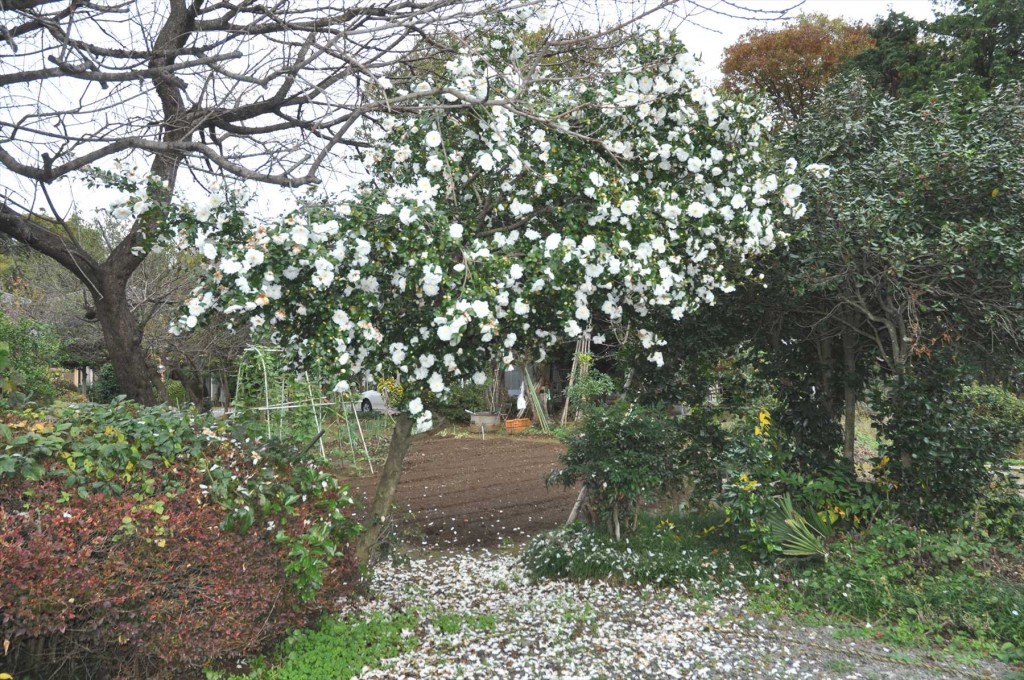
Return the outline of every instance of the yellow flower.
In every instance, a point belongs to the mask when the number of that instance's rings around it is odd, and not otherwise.
[[[758,416],[759,417],[759,421],[762,426],[766,426],[770,424],[771,420],[770,414],[767,410],[761,409]]]

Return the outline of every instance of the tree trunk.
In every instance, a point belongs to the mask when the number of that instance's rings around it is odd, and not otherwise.
[[[113,277],[104,277],[101,296],[95,296],[97,318],[101,326],[107,351],[121,392],[131,399],[145,405],[155,405],[158,392],[158,377],[154,368],[149,364],[142,342],[143,333],[128,304],[125,283]]]
[[[358,539],[356,547],[356,559],[360,565],[368,565],[379,551],[381,537],[400,479],[402,466],[410,445],[413,422],[408,413],[399,413],[396,418],[387,458],[380,474],[375,493],[366,522],[365,531]]]
[[[833,422],[836,416],[834,407],[833,396],[833,383],[834,375],[832,343],[834,338],[830,336],[818,340],[817,343],[822,385],[822,401],[825,412],[830,421]]]
[[[856,341],[851,330],[846,330],[843,334],[844,384],[844,456],[853,464],[855,456],[855,441],[857,391],[856,374]]]

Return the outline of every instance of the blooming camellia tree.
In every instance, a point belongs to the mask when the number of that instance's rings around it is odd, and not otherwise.
[[[271,224],[248,219],[226,202],[182,211],[182,234],[207,257],[207,277],[196,290],[178,326],[193,328],[214,308],[266,330],[301,363],[314,361],[336,374],[335,390],[345,394],[362,376],[399,376],[405,388],[407,415],[400,415],[364,541],[371,547],[389,507],[414,419],[430,421],[421,398],[428,393],[442,395],[457,381],[485,381],[484,369],[495,357],[543,359],[546,349],[584,333],[596,315],[633,325],[651,361],[660,364],[663,339],[644,325],[660,309],[677,318],[731,290],[736,278],[752,275],[752,257],[772,247],[783,234],[784,221],[803,214],[794,160],[772,173],[765,134],[769,124],[754,105],[718,96],[694,76],[694,62],[677,37],[663,31],[639,34],[622,45],[582,82],[573,82],[528,55],[516,36],[526,35],[518,19],[502,19],[475,49],[463,49],[440,70],[408,85],[437,104],[404,117],[400,109],[368,126],[365,133],[376,143],[363,159],[371,177],[355,191],[329,204],[302,208]],[[472,106],[485,99],[510,105]],[[379,87],[397,87],[381,76]]]

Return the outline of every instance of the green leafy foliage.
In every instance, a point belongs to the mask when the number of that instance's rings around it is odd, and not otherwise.
[[[559,459],[564,467],[549,476],[549,482],[571,487],[581,482],[587,489],[587,501],[591,510],[591,522],[597,526],[606,525],[611,535],[619,536],[636,526],[639,503],[657,498],[682,480],[686,471],[679,426],[662,408],[644,406],[621,401],[607,406],[596,406],[587,411],[582,425],[567,441],[567,450]]]
[[[783,594],[797,608],[840,615],[878,627],[883,635],[911,635],[909,642],[970,641],[973,646],[981,645],[1006,656],[1019,655],[1024,647],[1024,584],[1010,575],[1021,556],[985,539],[959,533],[933,533],[904,525],[879,522],[862,534],[853,533],[832,544],[832,560],[814,565],[791,564],[792,576],[797,582]]]
[[[965,100],[980,98],[997,87],[1018,81],[1024,76],[1024,52],[1021,37],[1024,33],[1024,14],[1018,0],[956,0],[936,6],[936,18],[931,21],[919,21],[893,11],[876,21],[871,30],[876,46],[852,58],[851,65],[887,94],[923,105],[927,103],[933,91],[954,79]]]
[[[610,376],[598,370],[591,368],[586,375],[579,379],[566,392],[568,398],[573,405],[581,405],[592,401],[596,399],[614,394],[618,390],[615,382]]]
[[[470,419],[470,414],[466,411],[475,412],[486,411],[488,407],[487,394],[487,384],[477,385],[470,381],[461,384],[452,385],[448,394],[443,399],[429,398],[424,401],[425,407],[435,414],[451,423],[468,424]]]
[[[821,519],[817,513],[809,513],[805,516],[796,511],[788,493],[779,502],[778,512],[768,516],[768,522],[771,529],[772,540],[781,547],[782,554],[792,557],[820,557],[826,560],[828,555],[824,541],[831,534],[832,526]]]
[[[50,376],[50,369],[59,365],[62,355],[62,347],[56,334],[51,327],[27,319],[15,320],[0,312],[0,395],[11,405],[29,400],[44,404],[51,403],[59,392]]]
[[[814,470],[805,470],[801,464],[800,446],[785,431],[774,427],[768,411],[760,411],[755,415],[737,418],[724,433],[724,452],[721,463],[723,482],[719,498],[731,526],[747,549],[764,556],[787,550],[782,540],[792,539],[792,531],[780,531],[777,521],[781,505],[788,497],[805,523],[809,522],[824,537],[831,532],[860,527],[886,508],[888,488],[884,481],[860,481],[848,461],[839,460]]]
[[[1018,403],[997,389],[972,386],[950,353],[942,352],[920,361],[891,383],[884,398],[878,400],[876,426],[884,438],[878,453],[889,460],[888,474],[895,483],[902,512],[909,518],[932,524],[949,525],[970,509],[982,491],[1005,466],[1022,437]]]
[[[177,380],[168,380],[166,383],[166,395],[168,404],[178,407],[183,407],[189,405],[189,398],[183,384]]]
[[[618,583],[670,585],[683,582],[701,583],[700,588],[710,591],[748,579],[754,574],[749,554],[730,549],[736,547],[723,540],[724,534],[715,528],[721,525],[722,517],[713,515],[694,515],[657,517],[642,515],[635,533],[617,542],[578,523],[534,537],[523,550],[522,559],[528,574],[532,579],[566,579],[575,581],[602,580]]]
[[[93,384],[88,388],[87,395],[90,401],[100,404],[109,404],[121,393],[118,385],[113,366],[108,363],[102,365],[96,372],[95,378]]]
[[[365,617],[336,619],[327,617],[316,629],[296,631],[283,642],[277,651],[279,659],[267,667],[258,669],[243,677],[253,680],[307,680],[311,678],[349,678],[359,675],[364,667],[380,668],[384,660],[414,649],[419,639],[414,633],[420,620],[414,612],[394,614],[373,613]],[[213,677],[223,677],[218,674],[207,674]]]

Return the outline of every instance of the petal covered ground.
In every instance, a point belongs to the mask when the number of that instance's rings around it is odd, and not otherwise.
[[[385,669],[365,670],[360,679],[435,678],[826,678],[932,678],[999,677],[1002,667],[956,667],[934,663],[905,653],[897,656],[874,642],[834,640],[828,629],[799,628],[744,614],[746,598],[740,586],[723,585],[715,596],[694,596],[684,587],[665,588],[617,586],[603,583],[529,582],[515,552],[451,550],[398,564],[381,565],[373,576],[373,597],[356,605],[362,611],[412,611],[460,614],[468,622],[487,620],[487,625],[464,625],[456,632],[438,630],[428,623],[415,633],[423,640],[415,651],[389,661]]]

